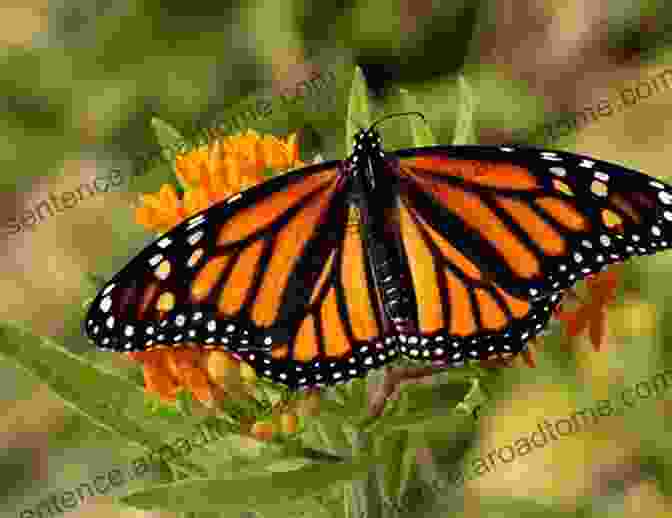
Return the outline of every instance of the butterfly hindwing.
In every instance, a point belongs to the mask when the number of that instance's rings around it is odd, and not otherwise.
[[[447,239],[429,225],[417,209],[402,195],[399,206],[400,235],[411,276],[411,286],[417,310],[416,332],[408,332],[401,336],[400,350],[405,356],[458,366],[469,360],[479,360],[511,356],[519,352],[526,341],[541,332],[562,297],[558,294],[534,301],[516,296],[497,284],[484,270],[460,251],[460,243]]]
[[[326,261],[321,261],[317,281],[306,288],[305,309],[289,328],[290,338],[287,343],[267,354],[259,354],[253,351],[240,352],[241,356],[263,375],[294,388],[342,382],[352,378],[365,376],[368,371],[379,367],[395,359],[397,355],[397,337],[386,329],[382,316],[382,310],[375,290],[362,232],[355,226],[347,226],[347,215],[343,218],[335,218],[323,231],[333,246],[326,248]],[[346,210],[351,214],[357,210],[349,205]]]
[[[653,178],[620,166],[569,153],[514,147],[458,146],[439,146],[402,150],[393,153],[404,196],[435,231],[455,244],[464,255],[510,292],[524,298],[540,297],[566,288],[587,275],[600,271],[608,264],[623,261],[633,255],[649,254],[669,247],[672,242],[672,188]]]

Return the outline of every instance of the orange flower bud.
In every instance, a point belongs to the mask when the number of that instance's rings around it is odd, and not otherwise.
[[[243,381],[248,384],[254,384],[257,378],[255,370],[245,361],[240,361],[240,375]]]
[[[208,355],[207,364],[207,370],[211,380],[215,383],[225,388],[228,386],[235,386],[239,384],[241,380],[240,375],[240,362],[234,358],[231,354],[218,350],[214,350]]]
[[[143,372],[146,392],[151,393],[158,394],[163,401],[174,401],[179,387],[178,380],[171,375],[170,371],[165,364],[165,358],[162,351],[147,351],[149,352],[133,353],[133,359],[143,362]]]
[[[207,378],[205,371],[200,368],[199,360],[202,353],[197,349],[183,347],[179,349],[165,351],[163,354],[167,371],[175,378],[179,381],[180,385],[184,387],[190,391],[196,399],[204,403],[210,403],[214,398],[214,394]]]
[[[184,386],[188,387],[196,399],[197,399],[203,403],[210,405],[214,399],[214,395],[207,378],[204,372],[195,368],[185,370],[183,377],[183,382]]]
[[[198,360],[200,355],[199,350],[186,348],[181,348],[173,350],[165,350],[163,354],[166,366],[174,377],[178,379],[182,379],[185,369],[195,368],[198,364]]]
[[[280,428],[283,433],[296,433],[298,420],[296,415],[293,413],[284,413],[280,415]]]
[[[259,440],[263,440],[266,441],[271,440],[275,431],[275,427],[272,422],[255,422],[251,430],[252,435]]]

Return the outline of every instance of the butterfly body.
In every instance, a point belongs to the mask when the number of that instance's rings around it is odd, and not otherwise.
[[[356,135],[353,152],[346,160],[325,162],[287,173],[238,194],[188,219],[148,246],[105,286],[92,304],[84,324],[86,334],[101,349],[124,352],[185,345],[229,350],[247,362],[261,375],[294,388],[343,382],[402,357],[458,367],[468,361],[512,356],[524,348],[526,341],[541,332],[568,286],[614,262],[668,248],[672,240],[672,188],[641,173],[579,155],[516,147],[440,146],[383,152],[377,132],[365,129]]]
[[[397,211],[396,205],[399,195],[399,179],[389,171],[391,164],[380,146],[381,140],[380,135],[374,131],[358,133],[353,152],[344,162],[344,172],[351,182],[352,204],[351,208],[359,215],[359,228],[362,242],[366,252],[366,267],[368,276],[385,334],[412,331],[417,311],[414,305],[413,287],[409,285],[410,272],[404,258],[403,246],[399,239]]]

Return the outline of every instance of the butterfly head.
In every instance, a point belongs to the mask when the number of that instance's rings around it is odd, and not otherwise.
[[[355,134],[354,139],[353,151],[350,159],[357,165],[367,163],[367,158],[376,158],[384,156],[381,144],[382,143],[380,135],[375,129],[362,129]]]

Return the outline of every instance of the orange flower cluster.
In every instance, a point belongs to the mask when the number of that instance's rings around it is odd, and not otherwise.
[[[185,193],[181,198],[171,184],[163,184],[158,193],[141,195],[141,206],[135,210],[135,221],[149,229],[163,233],[191,216],[239,192],[264,181],[268,170],[278,173],[305,165],[300,159],[296,134],[290,135],[286,140],[267,135],[262,137],[251,129],[245,134],[215,139],[211,143],[176,157],[174,165],[177,178]],[[185,343],[184,347],[160,348],[148,352],[128,353],[129,358],[142,362],[146,392],[156,394],[164,401],[174,401],[179,390],[185,389],[191,392],[195,399],[208,406],[223,398],[240,399],[253,399],[256,374],[248,364],[227,352],[190,346]],[[276,432],[293,433],[297,428],[296,411],[303,411],[298,407],[274,413],[272,422],[247,423],[245,430],[260,439],[268,439]],[[319,395],[309,395],[308,400],[313,399]]]
[[[612,266],[609,270],[594,274],[586,278],[586,287],[590,294],[590,298],[588,302],[582,300],[579,306],[571,311],[562,309],[562,305],[556,309],[554,316],[565,325],[566,332],[570,339],[575,338],[587,330],[595,351],[599,351],[604,342],[606,328],[607,306],[615,301],[615,293],[618,287],[618,275],[617,266]],[[540,346],[540,341],[537,339],[529,341],[527,349],[514,358],[502,358],[490,360],[481,360],[480,365],[485,368],[512,367],[523,362],[530,367],[535,367],[536,348]]]
[[[202,403],[207,406],[212,406],[214,401],[226,398],[237,400],[254,398],[256,374],[248,364],[223,351],[217,350],[203,350],[192,347],[183,347],[162,350],[128,353],[129,358],[143,363],[143,369],[146,392],[157,394],[163,401],[170,402],[175,401],[179,389],[187,389]],[[241,423],[241,432],[250,434],[260,440],[269,440],[277,433],[296,433],[298,426],[298,416],[313,416],[319,413],[320,392],[316,389],[307,392],[304,398],[296,400],[291,404],[279,405],[275,407],[269,420]]]
[[[603,344],[606,327],[606,307],[615,300],[615,293],[618,287],[618,270],[612,266],[608,271],[593,275],[586,279],[586,285],[590,293],[590,300],[581,304],[575,311],[558,311],[555,316],[564,323],[569,337],[574,338],[588,329],[590,339],[595,350],[599,351]]]
[[[320,393],[319,389],[312,389],[306,393],[304,397],[293,401],[289,403],[276,406],[273,410],[271,418],[267,420],[255,422],[250,429],[250,433],[259,440],[270,440],[276,433],[283,433],[287,434],[296,432],[298,428],[298,417],[315,416],[319,414]]]
[[[296,134],[292,134],[285,140],[269,135],[262,137],[251,129],[245,134],[215,139],[206,146],[198,148],[176,158],[174,166],[177,178],[184,191],[184,196],[180,198],[172,185],[164,184],[157,194],[146,194],[141,196],[141,206],[136,209],[135,218],[137,223],[157,232],[165,232],[189,217],[219,202],[236,193],[265,181],[264,171],[269,170],[282,171],[306,165],[298,159],[299,152]]]
[[[216,400],[228,395],[238,398],[252,398],[253,386],[256,376],[254,370],[246,363],[238,360],[230,354],[217,350],[205,350],[184,346],[186,347],[158,349],[144,352],[127,353],[130,358],[143,363],[145,388],[148,393],[156,393],[163,401],[174,401],[178,391],[182,388],[189,390],[197,400],[209,406]]]

